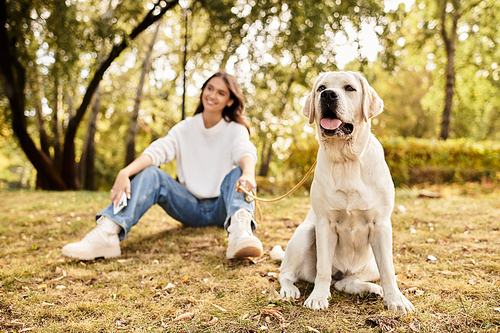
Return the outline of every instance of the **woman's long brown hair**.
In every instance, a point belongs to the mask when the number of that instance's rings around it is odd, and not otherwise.
[[[230,107],[226,106],[223,111],[222,115],[225,120],[229,122],[232,121],[239,123],[246,127],[250,133],[250,127],[245,119],[242,114],[244,110],[244,98],[239,85],[237,82],[235,77],[222,70],[213,75],[207,80],[205,82],[202,87],[202,91],[200,95],[200,101],[198,106],[194,114],[202,113],[204,109],[202,102],[202,98],[203,92],[207,84],[212,78],[217,77],[222,78],[225,82],[230,92],[230,98],[234,101]]]

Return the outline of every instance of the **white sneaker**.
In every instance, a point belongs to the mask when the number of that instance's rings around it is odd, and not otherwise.
[[[253,234],[251,226],[252,216],[250,212],[244,209],[240,209],[232,215],[230,224],[227,230],[229,234],[228,239],[228,247],[226,255],[227,259],[251,257],[258,257],[262,255],[263,249],[261,241],[256,237]]]
[[[121,226],[120,226],[110,219],[102,215],[97,221],[98,225],[83,238],[80,242],[67,244],[67,245],[63,247],[61,252],[63,255],[83,260],[93,260],[100,257],[108,258],[112,258],[120,256],[121,252],[118,235],[121,230]]]

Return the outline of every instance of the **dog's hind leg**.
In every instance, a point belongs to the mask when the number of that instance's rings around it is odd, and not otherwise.
[[[348,276],[341,280],[336,282],[334,285],[335,289],[339,291],[343,291],[350,294],[364,294],[371,293],[383,296],[383,291],[382,287],[374,283],[362,281],[356,276]]]
[[[374,281],[380,278],[379,272],[377,267],[375,259],[372,255],[367,264],[362,270],[354,274],[345,276],[334,284],[335,289],[340,291],[344,291],[351,294],[358,294],[373,293],[378,295],[383,296],[383,290],[381,286],[374,283],[368,281]]]
[[[300,297],[300,292],[294,284],[299,279],[304,280],[309,282],[313,282],[316,274],[315,234],[315,226],[313,220],[314,215],[310,213],[305,220],[296,230],[294,234],[288,243],[280,270],[279,279],[281,286],[280,294],[282,298],[292,298],[296,299]]]

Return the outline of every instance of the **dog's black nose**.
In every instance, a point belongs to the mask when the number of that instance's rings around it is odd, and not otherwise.
[[[321,99],[323,99],[328,102],[330,102],[335,100],[338,98],[338,94],[335,91],[331,90],[323,90],[321,94]]]

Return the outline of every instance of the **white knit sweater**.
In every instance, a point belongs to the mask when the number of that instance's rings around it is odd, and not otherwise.
[[[151,157],[155,166],[168,163],[176,158],[176,164],[178,180],[191,193],[199,199],[220,197],[220,187],[224,178],[239,162],[242,157],[249,155],[257,161],[256,148],[250,140],[247,129],[242,125],[235,122],[227,122],[223,119],[213,127],[207,129],[204,125],[202,113],[189,117],[172,127],[166,136],[155,141],[142,153]]]

